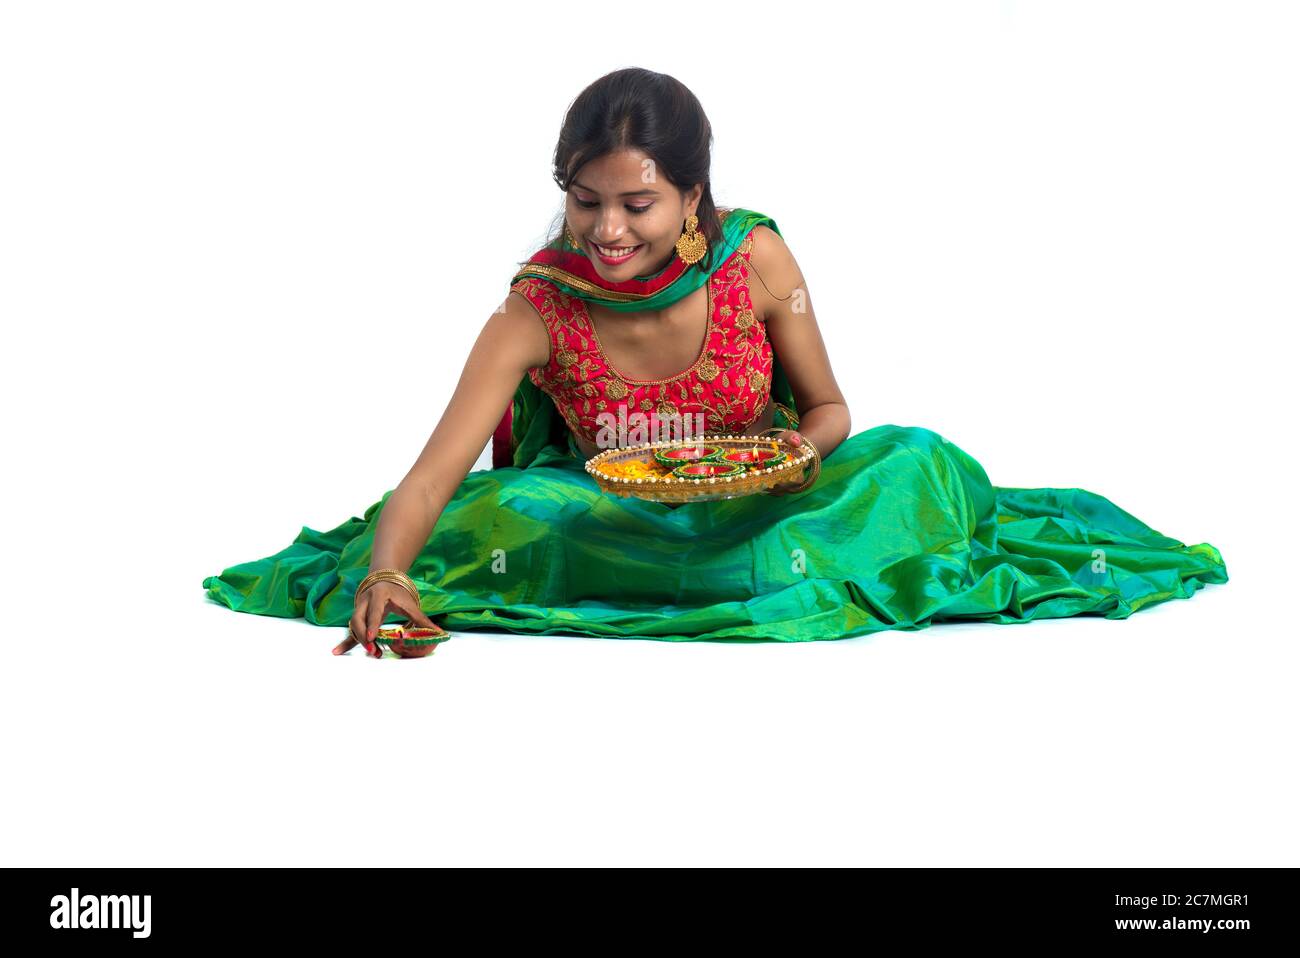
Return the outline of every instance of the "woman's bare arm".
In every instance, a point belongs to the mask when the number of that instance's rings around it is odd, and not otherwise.
[[[764,318],[768,337],[790,383],[800,414],[799,433],[807,436],[824,458],[850,435],[851,420],[846,401],[836,381],[812,306],[806,282],[792,253],[778,234],[766,226],[757,226],[753,232],[754,242],[750,257],[756,281],[750,284],[755,307]]]
[[[379,517],[370,570],[385,568],[408,570],[427,542],[437,520],[493,434],[525,373],[549,361],[550,341],[546,327],[530,303],[514,290],[488,319],[471,350],[451,399],[415,463],[391,494]]]

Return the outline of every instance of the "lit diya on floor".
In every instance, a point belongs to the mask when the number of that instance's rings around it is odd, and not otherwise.
[[[378,645],[385,646],[397,656],[405,658],[415,658],[428,656],[436,650],[437,645],[451,637],[445,630],[414,626],[379,626],[375,640]]]

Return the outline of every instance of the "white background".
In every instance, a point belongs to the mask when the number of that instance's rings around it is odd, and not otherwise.
[[[572,14],[545,4],[11,3],[0,7],[0,292],[6,342],[3,582],[9,641],[0,670],[4,865],[458,864],[1297,865],[1294,382],[1300,207],[1296,12],[1285,3],[611,4]],[[672,73],[698,94],[713,123],[715,199],[773,215],[801,265],[858,432],[883,423],[929,426],[977,457],[996,485],[1081,487],[1102,494],[1165,534],[1221,548],[1232,580],[1119,621],[1090,617],[1009,626],[968,624],[837,641],[732,645],[461,633],[425,662],[330,655],[342,631],[233,612],[204,598],[201,579],[361,513],[404,475],[444,408],[474,338],[562,203],[549,166],[563,112],[586,83],[625,65]]]

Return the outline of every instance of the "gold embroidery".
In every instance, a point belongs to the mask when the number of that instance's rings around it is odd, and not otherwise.
[[[619,379],[613,378],[606,384],[605,394],[616,401],[618,401],[626,397],[629,391],[626,385]]]
[[[717,412],[725,419],[733,413],[739,405],[739,400],[718,399],[716,403]]]
[[[764,340],[757,340],[749,338],[745,338],[738,341],[735,345],[734,354],[738,362],[744,366],[751,366],[762,361]]]
[[[526,274],[539,274],[546,279],[567,285],[583,292],[593,294],[599,292],[601,296],[618,302],[631,302],[647,299],[655,293],[629,293],[606,290],[557,267],[539,264],[533,264],[525,268]],[[524,278],[534,278],[528,275]]]
[[[699,378],[707,382],[712,382],[718,375],[720,371],[718,366],[713,360],[714,350],[710,349],[704,363],[700,365],[698,372]]]

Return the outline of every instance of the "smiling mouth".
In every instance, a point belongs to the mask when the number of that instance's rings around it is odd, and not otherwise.
[[[605,247],[591,242],[592,247],[604,261],[614,263],[626,261],[640,249],[642,244],[626,247]]]

